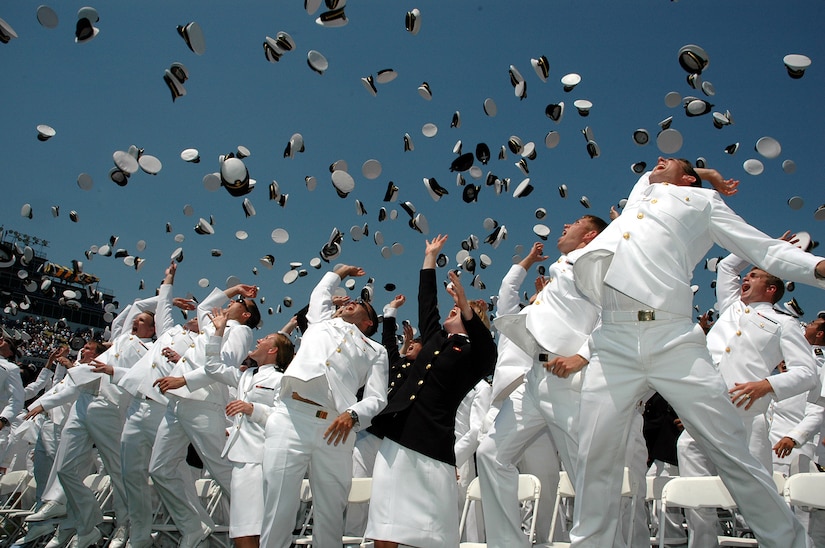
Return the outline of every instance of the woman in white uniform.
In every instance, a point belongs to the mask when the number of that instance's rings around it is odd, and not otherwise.
[[[258,366],[249,367],[242,371],[236,364],[222,364],[220,348],[227,318],[223,310],[215,310],[213,322],[216,331],[207,344],[205,373],[218,381],[237,388],[237,400],[229,402],[226,408],[226,415],[235,419],[221,456],[232,461],[230,520],[229,533],[237,548],[258,548],[263,520],[263,484],[261,467],[265,437],[265,424],[278,396],[283,372],[294,357],[294,346],[288,337],[282,332],[273,333],[257,341],[257,345],[248,355]]]

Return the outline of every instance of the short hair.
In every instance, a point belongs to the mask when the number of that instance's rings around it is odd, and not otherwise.
[[[378,329],[379,321],[378,316],[373,306],[368,301],[360,301],[364,304],[369,318],[372,323],[372,325],[363,332],[368,337],[372,337],[376,333]]]
[[[261,315],[259,310],[254,300],[250,299],[245,299],[244,302],[247,311],[250,315],[249,316],[244,323],[247,326],[253,329],[258,327],[261,321]]]
[[[98,356],[106,351],[107,349],[105,345],[98,341],[92,340],[86,342],[86,344],[91,344],[94,349],[95,355]]]
[[[774,296],[771,302],[774,304],[781,300],[784,295],[785,291],[785,287],[783,281],[779,278],[765,271],[767,278],[766,283],[768,287],[772,286],[776,287],[776,292],[775,290]]]
[[[277,350],[276,361],[276,366],[283,371],[286,369],[293,359],[295,352],[294,344],[288,337],[282,333],[276,333],[275,342],[274,346]]]
[[[690,185],[696,187],[701,187],[701,179],[695,170],[693,164],[688,160],[683,158],[679,158],[678,160],[682,166],[683,169],[686,175],[693,177],[695,181]]]
[[[582,218],[588,221],[594,230],[600,233],[608,226],[608,223],[600,217],[593,215],[584,215]]]
[[[3,337],[10,349],[12,354],[11,357],[16,360],[21,358],[21,353],[16,342],[12,338],[8,337]]]

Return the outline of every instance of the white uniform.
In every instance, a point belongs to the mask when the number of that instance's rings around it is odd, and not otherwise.
[[[242,372],[237,368],[222,368],[220,361],[221,338],[213,336],[207,346],[206,373],[220,382],[237,389],[237,399],[254,404],[251,416],[241,413],[235,416],[221,456],[230,460],[233,464],[231,484],[232,500],[244,502],[230,505],[230,516],[229,533],[231,538],[260,535],[263,521],[263,481],[261,464],[263,460],[266,422],[279,396],[282,373],[272,364],[247,369]]]
[[[0,432],[0,462],[4,461],[5,455],[9,448],[9,439],[11,432],[11,424],[16,420],[17,416],[23,408],[25,403],[24,392],[19,366],[3,358],[0,358],[0,408],[0,417],[6,419],[8,426],[4,426]]]
[[[818,258],[752,228],[727,207],[715,191],[663,183],[649,184],[649,173],[642,176],[630,194],[624,213],[587,246],[574,265],[576,284],[588,298],[602,305],[602,325],[592,333],[591,358],[584,381],[580,420],[579,469],[576,484],[575,524],[571,536],[574,546],[600,548],[611,545],[616,533],[623,464],[613,456],[623,453],[631,408],[650,387],[658,391],[674,408],[719,467],[719,472],[762,546],[805,547],[805,532],[776,491],[771,476],[749,452],[744,440],[745,429],[727,397],[725,384],[711,362],[700,327],[692,322],[691,272],[716,242],[770,272],[795,281],[825,287],[814,275]]]
[[[152,450],[159,425],[166,411],[168,400],[153,384],[156,379],[169,374],[175,365],[163,356],[163,348],[170,347],[181,356],[192,346],[197,335],[180,326],[175,326],[172,317],[172,284],[164,284],[160,286],[155,322],[157,339],[151,350],[117,380],[117,385],[134,397],[128,409],[121,439],[122,472],[130,521],[129,543],[132,548],[147,548],[152,544],[151,531],[153,515],[152,489],[149,483],[149,466]]]
[[[38,441],[35,448],[35,478],[37,482],[37,498],[42,501],[51,501],[66,505],[65,491],[57,478],[57,470],[54,465],[63,429],[70,413],[79,394],[79,390],[70,387],[76,386],[67,375],[65,367],[59,366],[62,370],[56,369],[63,377],[52,385],[31,407],[43,406],[44,411]],[[74,366],[78,366],[81,362],[75,361]],[[87,469],[91,467],[91,457]],[[45,469],[45,478],[42,476]]]
[[[478,454],[482,494],[486,503],[485,524],[488,545],[495,547],[527,546],[528,540],[521,530],[521,520],[517,499],[517,463],[527,447],[548,430],[565,469],[575,479],[579,404],[582,373],[578,372],[566,379],[557,377],[545,369],[543,362],[554,356],[580,355],[589,360],[588,334],[597,324],[599,310],[576,289],[569,256],[563,255],[548,267],[547,283],[531,305],[514,315],[518,308],[518,291],[526,275],[523,267],[514,264],[503,281],[499,294],[499,308],[502,315],[494,322],[502,333],[499,345],[499,359],[494,377],[494,400],[508,389],[496,390],[512,378],[518,381],[515,372],[521,369],[521,376],[528,376],[522,389],[515,390],[504,403],[487,437],[482,441]],[[540,523],[548,527],[558,479],[558,466],[551,455],[546,468],[539,476],[543,486]],[[533,357],[514,344],[524,336],[532,337],[540,348]],[[541,361],[538,354],[545,351],[549,355]]]
[[[159,426],[150,462],[149,471],[157,491],[182,535],[195,535],[203,530],[204,525],[213,528],[214,524],[194,496],[194,485],[190,478],[181,477],[179,469],[185,458],[189,442],[193,445],[212,477],[222,488],[226,497],[230,498],[231,465],[220,454],[225,442],[225,408],[229,397],[227,385],[216,382],[205,373],[206,347],[209,337],[215,330],[208,316],[213,308],[223,306],[228,299],[224,292],[217,288],[197,306],[200,333],[169,375],[185,377],[186,386],[166,392],[169,402],[166,413]],[[225,368],[238,367],[248,354],[253,338],[250,328],[233,320],[228,320],[221,348],[221,362]]]
[[[475,453],[481,440],[481,432],[486,415],[490,407],[492,396],[492,386],[485,380],[481,380],[476,385],[463,399],[456,413],[455,436],[456,442],[454,447],[458,477],[458,513],[462,511],[469,483],[476,477]],[[484,542],[483,518],[480,505],[472,504],[465,528],[466,540],[472,542]]]
[[[98,374],[96,380],[90,380],[89,366],[81,364],[71,369],[68,374],[78,385],[71,390],[78,390],[77,400],[68,417],[61,438],[54,464],[58,477],[67,497],[67,516],[70,523],[74,523],[79,535],[87,535],[103,520],[103,516],[91,490],[83,484],[88,468],[88,455],[93,445],[97,448],[113,487],[113,502],[119,525],[126,525],[128,518],[122,476],[120,438],[130,396],[112,383],[151,349],[152,341],[126,333],[115,339],[109,349],[96,359],[114,368],[114,375]]]
[[[773,398],[780,401],[798,394],[805,400],[808,392],[816,383],[817,372],[810,346],[805,339],[797,321],[791,317],[776,311],[771,303],[764,302],[745,304],[739,298],[739,274],[748,264],[733,254],[718,263],[716,290],[720,315],[706,338],[713,363],[717,365],[728,389],[732,389],[736,384],[767,379],[773,389],[773,393],[756,400],[748,411],[744,406],[734,408],[745,425],[746,437],[751,453],[768,471],[772,471],[771,447],[764,415]],[[716,469],[691,435],[691,424],[686,422],[686,429],[677,442],[681,475],[689,477],[715,475]],[[715,544],[717,521],[714,510],[687,511],[690,532],[689,545],[698,547]],[[772,376],[772,371],[784,360],[788,368],[787,373]]]
[[[37,500],[41,501],[43,493],[46,487],[54,461],[63,424],[59,421],[59,426],[54,422],[52,414],[45,412],[45,416],[36,418],[38,431],[37,439],[33,452],[33,473],[36,483],[35,495]],[[24,388],[26,401],[33,398],[40,390],[44,390],[43,397],[53,392],[66,375],[66,367],[56,362],[54,371],[47,368],[42,368],[37,380]]]
[[[386,406],[388,366],[387,352],[381,345],[363,335],[357,327],[339,318],[331,319],[334,309],[330,296],[341,280],[336,273],[327,273],[312,292],[307,317],[310,325],[303,336],[301,347],[282,380],[281,399],[267,421],[265,450],[263,463],[264,485],[264,514],[268,519],[263,524],[261,547],[289,547],[292,541],[292,531],[299,504],[298,492],[307,467],[311,465],[310,479],[315,513],[313,536],[318,546],[338,545],[344,529],[343,516],[352,476],[352,450],[356,435],[352,431],[346,441],[335,446],[323,440],[323,434],[336,417],[348,409],[354,410],[359,418],[358,430],[368,427],[373,417]],[[313,405],[292,399],[293,392],[320,405]],[[360,386],[365,386],[362,401],[356,401],[356,392]]]

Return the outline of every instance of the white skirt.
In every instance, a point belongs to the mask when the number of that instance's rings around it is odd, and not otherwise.
[[[262,467],[261,463],[246,463],[232,462],[231,493],[229,536],[232,538],[261,535],[263,516],[263,490]]]
[[[457,486],[454,466],[431,458],[404,447],[385,437],[375,461],[372,491],[366,537],[370,539],[390,541],[416,547],[457,547],[459,543],[459,523]]]

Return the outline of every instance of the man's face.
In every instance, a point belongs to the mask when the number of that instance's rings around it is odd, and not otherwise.
[[[149,338],[153,336],[155,332],[154,319],[152,315],[146,313],[142,313],[137,315],[132,324],[132,334],[140,338]]]
[[[236,298],[231,300],[227,307],[227,319],[238,321],[240,323],[244,323],[249,314],[249,301],[239,296]]]
[[[665,182],[683,186],[690,186],[692,181],[686,181],[682,178],[686,175],[684,166],[680,160],[672,158],[666,159],[659,156],[657,164],[652,171],[649,177],[650,183],[661,183]]]
[[[80,351],[80,359],[81,363],[88,363],[97,356],[97,346],[90,341],[85,344]]]
[[[336,310],[334,316],[339,317],[348,322],[360,327],[371,321],[369,311],[367,307],[368,305],[360,299],[350,301],[345,305]]]
[[[585,244],[585,236],[590,232],[594,230],[588,220],[584,218],[580,218],[571,224],[565,224],[563,232],[557,241],[557,247],[561,253],[566,254],[576,249]]]
[[[0,338],[0,356],[7,358],[11,356],[12,354],[11,346],[8,343],[5,338]]]
[[[825,339],[825,319],[821,318],[817,318],[805,325],[804,332],[805,337],[811,345],[818,344],[817,341],[821,342],[824,337]]]
[[[772,302],[775,286],[768,286],[768,274],[761,269],[753,268],[743,279],[741,283],[741,299],[745,304],[749,304],[759,302]]]

